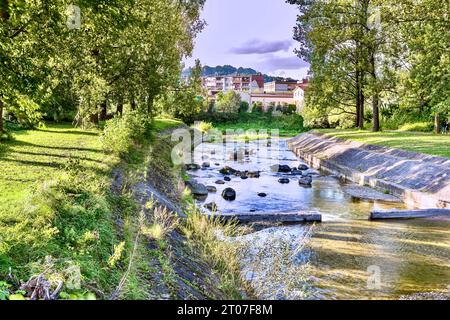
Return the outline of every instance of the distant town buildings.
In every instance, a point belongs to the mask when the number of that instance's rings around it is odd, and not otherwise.
[[[300,111],[303,105],[305,91],[308,85],[308,80],[298,81],[273,81],[264,83],[264,77],[261,73],[254,75],[238,75],[216,76],[202,77],[202,84],[204,88],[208,93],[209,100],[215,100],[216,95],[220,92],[225,92],[234,91],[240,94],[243,101],[247,101],[250,106],[257,103],[262,105],[266,110],[270,106],[296,105],[298,111]]]

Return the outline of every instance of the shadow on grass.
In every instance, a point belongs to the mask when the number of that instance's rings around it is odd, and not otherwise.
[[[36,156],[51,157],[66,159],[75,159],[83,161],[94,162],[99,163],[103,163],[103,161],[90,158],[86,157],[75,156],[70,154],[64,154],[66,155],[60,154],[56,154],[38,153],[26,151],[15,151],[12,153],[16,154],[20,154]],[[0,155],[0,160],[1,158],[1,153]]]
[[[84,131],[61,130],[42,129],[37,130],[37,131],[50,133],[61,134],[67,134],[80,135],[95,136],[99,136],[99,133],[96,132]]]
[[[88,148],[74,147],[51,146],[39,145],[28,142],[14,140],[9,143],[7,143],[11,146],[26,146],[40,148],[57,150],[78,151],[82,151],[99,153],[103,153],[103,151],[99,149]]]

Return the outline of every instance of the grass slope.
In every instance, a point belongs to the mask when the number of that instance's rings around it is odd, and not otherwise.
[[[317,131],[333,136],[349,140],[356,141],[368,144],[384,146],[394,148],[421,153],[445,157],[450,157],[450,135],[439,135],[422,133],[389,131],[375,133],[370,131],[325,129]]]

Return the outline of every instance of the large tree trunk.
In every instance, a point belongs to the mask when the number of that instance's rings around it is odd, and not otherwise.
[[[360,83],[359,88],[359,93],[358,91],[359,99],[359,104],[360,102],[359,111],[359,119],[358,128],[362,130],[364,129],[364,119],[365,103],[365,99],[362,86],[362,83]]]
[[[372,51],[371,58],[371,70],[373,81],[373,95],[372,99],[373,123],[373,132],[379,132],[380,130],[379,109],[379,92],[377,83],[376,66],[376,62],[374,53]]]
[[[107,118],[107,100],[104,100],[101,105],[100,113],[99,116],[99,120],[101,121],[105,121]]]
[[[437,113],[435,115],[435,132],[436,134],[440,134],[440,115],[441,114]]]
[[[9,0],[2,0],[0,3],[0,17],[2,21],[5,21],[9,20],[10,17],[8,8],[9,6]]]
[[[3,102],[0,97],[0,134],[4,132],[3,119]]]
[[[356,110],[356,127],[359,127],[360,123],[360,114],[361,104],[360,97],[361,99],[360,90],[360,86],[359,79],[360,75],[359,74],[359,70],[356,70]]]
[[[117,112],[115,113],[120,114],[121,117],[123,114],[123,100],[124,99],[120,98],[117,105]]]

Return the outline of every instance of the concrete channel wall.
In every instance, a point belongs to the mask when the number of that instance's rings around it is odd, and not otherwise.
[[[432,208],[450,208],[450,159],[377,146],[369,145],[345,140],[314,132],[302,134],[288,141],[288,145],[291,150],[311,166],[350,181],[375,188],[383,192],[387,192],[404,200],[406,204],[423,209]]]

